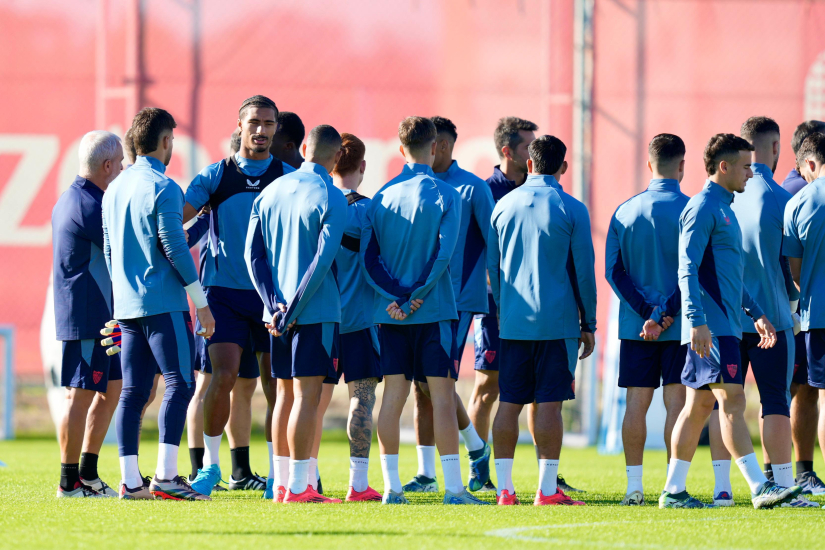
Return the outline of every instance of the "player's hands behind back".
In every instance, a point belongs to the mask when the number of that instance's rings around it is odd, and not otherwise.
[[[213,336],[215,329],[215,320],[211,313],[209,306],[205,306],[196,310],[197,318],[202,328],[197,334],[208,339]]]

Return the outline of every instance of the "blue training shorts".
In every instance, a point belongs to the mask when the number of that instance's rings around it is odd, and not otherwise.
[[[279,337],[270,336],[271,348],[271,363],[272,377],[280,379],[290,379],[298,377],[325,376],[325,383],[337,383],[338,377],[338,366],[337,347],[335,343],[338,327],[338,323],[315,323],[317,324],[298,325]]]
[[[529,340],[501,340],[501,361],[499,371],[499,379],[500,401],[517,404],[556,402],[575,399],[574,380],[579,344],[577,338],[535,341]]]
[[[122,379],[120,355],[107,356],[106,348],[101,345],[101,339],[87,339],[83,340],[62,341],[61,374],[61,386],[70,387],[105,393],[107,391],[108,381]]]
[[[489,314],[477,315],[474,320],[474,330],[475,370],[482,370],[499,371],[500,340],[496,306],[492,296],[492,292],[488,289],[488,296]]]
[[[346,383],[369,378],[376,378],[381,379],[380,356],[379,327],[374,327],[339,335],[337,352],[338,360],[338,366],[337,373],[339,378],[343,376]]]
[[[793,369],[792,383],[807,385],[808,383],[808,362],[806,336],[807,332],[800,332],[794,337],[795,343],[795,355]]]
[[[470,327],[473,323],[474,313],[462,311],[458,312],[459,319],[452,321],[454,344],[453,342],[454,358],[456,362],[456,367],[457,373],[460,369],[460,365]]]
[[[238,376],[245,379],[253,379],[260,377],[260,370],[256,352],[253,348],[250,340],[247,345],[243,347]],[[212,374],[212,366],[207,347],[207,341],[204,337],[195,335],[195,358],[194,369],[205,374]],[[263,350],[257,350],[261,352],[269,353],[269,347]]]
[[[621,340],[618,386],[623,388],[632,387],[657,388],[661,385],[681,384],[681,374],[685,364],[688,345],[683,345],[678,341],[651,341]]]
[[[397,375],[404,375],[407,380],[426,382],[428,377],[436,377],[457,379],[458,372],[455,357],[452,321],[442,321],[430,323],[405,325],[384,323],[380,328],[381,370],[382,376]]]
[[[214,286],[206,287],[206,297],[215,321],[215,332],[206,345],[218,343],[234,343],[243,348],[247,348],[251,340],[253,352],[269,352],[269,335],[263,320],[264,305],[257,291],[236,289]]]
[[[743,384],[744,374],[741,365],[741,355],[739,347],[740,340],[734,336],[720,336],[712,338],[713,346],[708,357],[702,358],[688,347],[687,358],[681,377],[683,385],[691,388],[709,390],[708,384],[724,383],[733,384],[731,383]]]
[[[811,329],[806,334],[806,341],[808,365],[808,385],[820,389],[825,389],[825,329]]]

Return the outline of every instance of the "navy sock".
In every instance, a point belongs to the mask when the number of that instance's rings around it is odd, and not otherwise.
[[[190,475],[190,480],[194,480],[197,475],[198,470],[203,468],[203,461],[205,450],[204,448],[190,448],[189,450],[191,467],[192,471]]]
[[[234,480],[239,481],[247,478],[252,475],[249,457],[249,446],[244,447],[240,447],[230,450],[232,466],[232,476]]]
[[[91,453],[82,453],[80,458],[79,471],[80,478],[90,481],[96,480],[99,476],[98,471],[98,461],[99,455]]]
[[[79,472],[79,463],[69,464],[61,463],[60,487],[65,490],[68,491],[74,490],[77,484],[81,483]]]
[[[809,472],[813,471],[813,461],[796,461],[796,468],[797,478],[801,474],[805,472]]]

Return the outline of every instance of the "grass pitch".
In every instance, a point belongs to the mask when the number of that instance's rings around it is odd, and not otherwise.
[[[659,510],[655,505],[664,480],[666,466],[664,452],[646,452],[644,480],[648,505],[642,508],[618,507],[626,486],[623,456],[599,456],[594,449],[563,449],[560,471],[573,486],[585,489],[586,507],[534,507],[530,505],[537,486],[537,467],[532,446],[518,448],[513,480],[524,505],[516,507],[441,506],[440,497],[411,495],[411,506],[383,506],[377,503],[345,503],[341,505],[277,505],[261,499],[261,492],[219,492],[213,502],[123,502],[113,499],[56,500],[55,494],[59,473],[58,443],[51,439],[0,442],[0,458],[9,468],[0,468],[0,549],[79,548],[246,548],[448,548],[453,549],[574,547],[707,548],[820,548],[825,525],[825,510],[781,509],[758,511],[751,507],[746,486],[734,464],[732,474],[737,506],[729,509],[695,510]],[[325,493],[343,498],[348,484],[348,446],[340,433],[326,434],[319,461]],[[689,480],[689,490],[706,502],[710,499],[714,481],[707,448],[698,451]],[[116,446],[105,446],[100,461],[101,478],[115,486],[119,478]],[[154,471],[157,435],[147,434],[142,445],[142,470],[146,475]],[[400,461],[402,482],[416,473],[416,456],[414,446],[402,446]],[[251,444],[252,466],[263,474],[267,472],[266,446],[259,436]],[[377,447],[374,443],[370,471],[370,484],[380,492],[383,487]],[[181,472],[189,472],[188,453],[183,446],[180,457]],[[228,478],[229,452],[224,443],[222,461]],[[482,497],[493,502],[491,493]]]

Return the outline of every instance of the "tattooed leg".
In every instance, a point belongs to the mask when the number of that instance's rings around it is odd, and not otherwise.
[[[348,383],[350,402],[347,430],[350,447],[350,457],[368,458],[371,444],[373,424],[373,408],[376,400],[375,391],[378,382],[378,378],[368,378]]]

